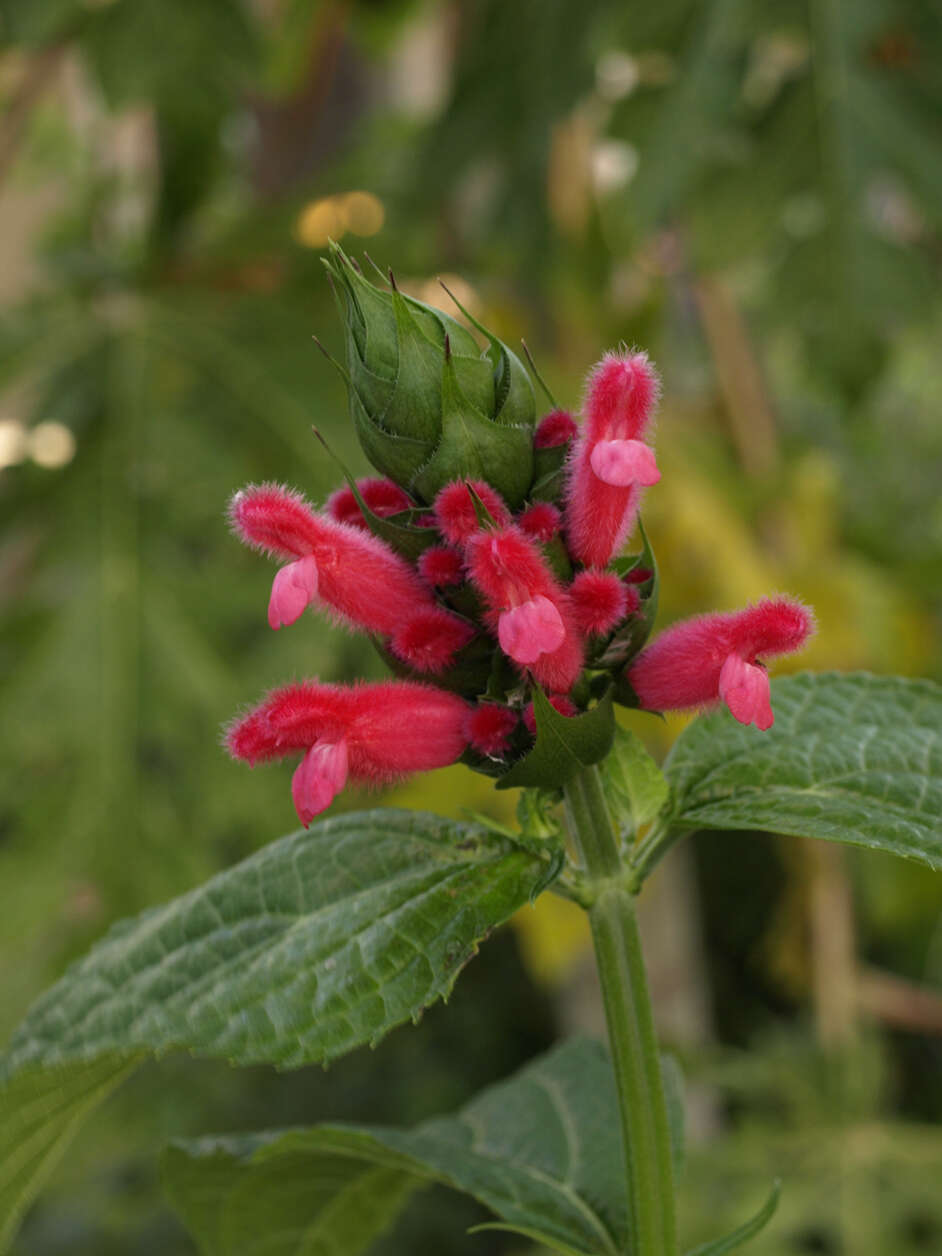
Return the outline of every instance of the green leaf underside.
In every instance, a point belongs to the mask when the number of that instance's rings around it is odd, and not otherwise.
[[[171,1202],[207,1256],[249,1256],[263,1250],[267,1256],[298,1256],[302,1253],[334,1253],[357,1256],[393,1224],[404,1206],[422,1183],[414,1174],[400,1169],[375,1166],[366,1160],[308,1151],[288,1154],[256,1164],[219,1150],[196,1156],[174,1145],[164,1153],[162,1166],[165,1188]]]
[[[762,1231],[774,1215],[778,1205],[781,1185],[777,1180],[773,1185],[769,1196],[758,1212],[748,1221],[726,1236],[699,1246],[687,1253],[687,1256],[721,1256],[738,1248]]]
[[[608,691],[595,707],[582,715],[566,717],[557,712],[539,687],[534,686],[533,696],[537,735],[533,749],[497,781],[497,789],[537,786],[556,789],[584,767],[600,762],[611,748],[615,726],[611,695]]]
[[[664,766],[675,793],[670,823],[678,827],[759,830],[844,842],[915,859],[942,870],[942,687],[930,681],[869,675],[827,673],[786,677],[772,682],[773,727],[765,733],[739,724],[724,710],[698,719],[682,733]]]
[[[480,826],[447,821],[432,815],[391,809],[335,816],[278,841],[182,897],[118,925],[37,1002],[15,1034],[0,1064],[0,1166],[20,1158],[28,1104],[45,1112],[36,1142],[54,1150],[60,1135],[92,1108],[96,1086],[102,1096],[128,1064],[178,1048],[240,1064],[272,1063],[284,1068],[328,1061],[382,1036],[450,991],[459,972],[489,931],[526,903],[543,870],[542,862]],[[19,1170],[15,1192],[0,1173],[0,1233],[39,1187],[53,1150]]]
[[[576,1038],[547,1054],[510,1079],[484,1091],[454,1117],[434,1119],[409,1132],[381,1127],[329,1126],[271,1134],[261,1146],[258,1137],[204,1140],[178,1145],[168,1153],[165,1169],[173,1200],[202,1239],[238,1229],[227,1219],[232,1199],[254,1198],[253,1214],[239,1213],[243,1226],[256,1225],[255,1242],[263,1240],[279,1209],[310,1207],[313,1221],[323,1194],[317,1167],[335,1159],[332,1177],[342,1183],[347,1179],[338,1166],[346,1162],[407,1175],[420,1184],[441,1183],[472,1195],[498,1215],[503,1225],[571,1256],[615,1256],[627,1248],[627,1225],[622,1188],[623,1164],[618,1123],[611,1118],[617,1102],[608,1054],[599,1042]],[[194,1207],[186,1202],[188,1173],[208,1157],[211,1167],[205,1178],[211,1185]],[[210,1256],[234,1256],[253,1249],[253,1234],[244,1227],[236,1236],[238,1245],[204,1246]],[[272,1247],[279,1256],[316,1250],[309,1246]],[[280,1185],[267,1204],[262,1186],[267,1180]],[[299,1201],[289,1205],[289,1180],[294,1182]],[[343,1224],[342,1200],[333,1213],[337,1224]],[[224,1167],[228,1159],[231,1186],[226,1191]]]

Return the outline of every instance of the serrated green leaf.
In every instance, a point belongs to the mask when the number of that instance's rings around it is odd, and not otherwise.
[[[291,1185],[299,1196],[325,1193],[315,1176],[333,1158],[332,1179],[345,1184],[344,1162],[411,1176],[421,1182],[438,1182],[472,1195],[499,1216],[502,1225],[571,1256],[616,1256],[627,1247],[627,1228],[623,1184],[623,1158],[618,1123],[610,1118],[617,1105],[613,1076],[606,1050],[597,1042],[578,1038],[560,1046],[507,1081],[485,1090],[455,1116],[431,1120],[411,1131],[379,1127],[329,1126],[271,1134],[260,1144],[258,1138],[207,1140],[177,1146],[167,1167],[173,1190],[184,1189],[189,1165],[211,1156],[209,1207],[197,1210],[203,1233],[221,1234],[228,1209],[224,1160],[228,1157],[232,1190],[241,1190],[262,1167],[279,1186],[277,1194],[257,1189],[251,1212],[246,1210],[237,1245],[206,1248],[214,1256],[238,1256],[266,1235],[279,1210],[293,1209]],[[338,1223],[347,1209],[342,1198],[335,1209]]]
[[[680,736],[664,766],[675,793],[669,822],[680,828],[753,829],[844,842],[915,859],[942,870],[942,687],[930,681],[867,674],[830,674],[789,676],[772,682],[773,727],[765,733],[738,724],[724,709],[696,720]]]
[[[663,808],[669,797],[670,789],[665,777],[638,737],[628,730],[616,726],[612,750],[603,761],[601,767],[602,784],[611,809],[621,831],[630,839],[641,827],[651,822]]]
[[[615,726],[611,695],[608,691],[595,707],[581,715],[566,717],[557,712],[539,687],[534,686],[533,696],[537,735],[533,749],[497,781],[497,789],[503,789],[534,786],[557,789],[584,767],[600,762],[611,748]]]
[[[773,1185],[769,1196],[758,1212],[748,1221],[726,1236],[699,1246],[687,1253],[687,1256],[721,1256],[736,1249],[758,1234],[770,1221],[778,1206],[781,1184],[777,1180]]]
[[[103,1094],[124,1068],[147,1055],[182,1049],[240,1064],[272,1063],[284,1068],[333,1059],[362,1044],[374,1042],[448,992],[486,934],[525,902],[544,871],[543,862],[482,828],[409,811],[381,810],[332,817],[272,844],[183,897],[119,924],[33,1006],[0,1062],[0,1165],[16,1165],[23,1153],[25,1113],[38,1108],[43,1118],[36,1140],[37,1151],[7,1190],[0,1177],[0,1233],[10,1226],[39,1186],[56,1149],[92,1103],[88,1095]]]

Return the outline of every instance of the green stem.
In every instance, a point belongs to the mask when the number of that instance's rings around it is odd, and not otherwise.
[[[635,898],[625,886],[616,838],[596,767],[584,769],[564,787],[568,828],[595,897],[588,909],[614,1067],[625,1158],[631,1256],[676,1256],[677,1246],[670,1136],[658,1050],[635,911]]]

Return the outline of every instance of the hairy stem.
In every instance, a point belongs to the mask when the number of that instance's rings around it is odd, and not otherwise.
[[[669,1130],[659,1058],[633,896],[625,886],[614,830],[602,789],[597,767],[584,770],[564,787],[567,820],[572,841],[584,865],[586,880],[595,890],[589,913],[616,1082],[625,1158],[631,1256],[677,1256],[673,1173]]]

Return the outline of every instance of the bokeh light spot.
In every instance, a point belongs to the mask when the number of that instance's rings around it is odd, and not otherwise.
[[[59,422],[47,421],[35,426],[29,436],[29,450],[32,460],[38,465],[47,469],[55,469],[66,465],[74,457],[76,450],[76,442],[73,434],[69,428]]]

